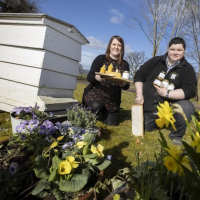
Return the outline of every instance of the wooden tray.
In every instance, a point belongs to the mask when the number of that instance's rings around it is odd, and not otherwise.
[[[119,81],[128,82],[126,83],[130,83],[134,82],[128,79],[116,77],[105,77],[107,81],[108,80],[115,82],[116,80],[116,82]]]
[[[111,75],[98,72],[95,72],[95,74],[100,75],[102,77],[114,77],[114,75],[110,74]]]

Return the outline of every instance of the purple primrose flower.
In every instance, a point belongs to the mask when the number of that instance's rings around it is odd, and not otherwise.
[[[65,149],[69,147],[72,147],[74,143],[72,142],[67,142],[69,143],[64,143],[66,144],[62,145],[62,149]]]
[[[15,174],[18,168],[19,167],[17,163],[13,163],[14,164],[11,164],[10,168],[10,172],[13,176]]]
[[[45,125],[40,125],[39,128],[39,134],[45,134],[45,133],[47,129]]]
[[[27,127],[28,130],[32,131],[38,126],[39,122],[38,120],[32,119],[29,121],[29,123]]]

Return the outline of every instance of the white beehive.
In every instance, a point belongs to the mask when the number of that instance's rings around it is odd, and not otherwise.
[[[81,51],[82,45],[88,43],[88,40],[72,25],[56,19],[45,14],[36,14],[0,13],[0,92],[0,110],[2,110],[10,112],[13,107],[34,105],[36,102],[40,106],[42,110],[51,111],[60,111],[64,110],[76,101],[73,97],[73,92],[76,87],[76,79],[79,73],[79,63],[81,60]]]

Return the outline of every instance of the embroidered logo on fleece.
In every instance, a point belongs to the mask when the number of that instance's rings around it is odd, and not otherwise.
[[[178,74],[176,73],[172,73],[169,75],[169,79],[174,80],[175,80],[176,77],[178,77]]]

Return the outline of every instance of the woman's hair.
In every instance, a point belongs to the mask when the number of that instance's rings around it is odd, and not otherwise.
[[[117,39],[121,44],[121,48],[122,46],[118,60],[119,65],[120,64],[123,64],[124,50],[124,41],[121,37],[116,35],[117,36],[112,36],[108,44],[105,55],[107,60],[110,60],[111,59],[110,54],[110,47],[113,40],[113,39]]]

